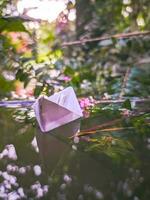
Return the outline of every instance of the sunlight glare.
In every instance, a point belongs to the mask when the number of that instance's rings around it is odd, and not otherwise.
[[[76,14],[75,9],[72,9],[69,14],[68,17],[68,18],[70,21],[74,21],[76,18]]]
[[[66,8],[65,1],[47,0],[39,1],[41,0],[19,0],[17,4],[17,8],[19,13],[22,14],[24,13],[30,17],[37,19],[46,20],[49,22],[51,22],[55,20],[62,11]]]

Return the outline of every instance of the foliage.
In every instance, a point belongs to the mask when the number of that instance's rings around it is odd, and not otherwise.
[[[0,21],[0,32],[6,31],[11,32],[25,32],[27,31],[24,26],[21,20],[16,18],[17,19],[13,18],[1,18]]]
[[[132,158],[132,153],[134,149],[130,142],[125,140],[114,137],[108,136],[99,136],[101,137],[96,137],[96,139],[90,139],[89,147],[87,147],[86,151],[91,152],[98,153],[96,154],[103,153],[115,160],[118,161],[123,158],[125,156],[130,159]]]

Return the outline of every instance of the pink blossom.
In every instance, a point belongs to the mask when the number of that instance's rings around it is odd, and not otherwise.
[[[71,81],[71,77],[67,76],[64,76],[63,79],[66,83],[67,82]]]
[[[94,106],[95,102],[96,101],[92,98],[94,97],[91,97],[87,98],[83,98],[79,99],[79,102],[82,109],[86,109],[90,107]]]
[[[83,112],[84,117],[87,118],[90,116],[90,110],[89,109],[93,107],[96,103],[96,99],[95,101],[94,98],[91,96],[89,97],[79,99],[79,103],[81,108]]]
[[[71,81],[72,78],[66,75],[63,74],[59,76],[58,79],[58,80],[63,81],[67,83],[67,82]]]

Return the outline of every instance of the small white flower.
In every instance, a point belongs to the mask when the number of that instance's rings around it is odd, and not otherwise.
[[[17,191],[20,196],[20,197],[24,198],[25,196],[24,191],[22,187],[20,187],[20,189],[19,187]]]
[[[97,190],[96,189],[95,194],[96,198],[100,200],[103,199],[103,193]]]
[[[7,199],[10,200],[19,200],[20,198],[20,197],[17,193],[16,191],[11,191],[13,192],[8,193],[8,195]]]
[[[41,167],[38,165],[36,165],[33,167],[34,173],[36,176],[40,176],[42,172]]]
[[[26,168],[24,167],[20,167],[19,170],[20,175],[21,174],[25,174],[26,172]]]
[[[72,182],[72,179],[69,175],[65,174],[63,180],[64,178],[64,181],[68,184]]]
[[[43,191],[45,195],[48,191],[49,187],[48,185],[44,185],[43,187]]]
[[[37,198],[40,198],[44,196],[44,194],[42,188],[38,188],[37,191]]]

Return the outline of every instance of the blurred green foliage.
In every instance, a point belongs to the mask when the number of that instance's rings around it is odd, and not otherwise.
[[[50,24],[46,22],[42,22],[27,20],[20,16],[16,17],[10,16],[4,13],[4,9],[7,10],[9,5],[15,5],[15,2],[4,1],[1,1],[0,18],[0,72],[2,73],[4,69],[14,73],[14,79],[17,79],[25,83],[26,87],[33,77],[37,82],[34,94],[37,96],[44,91],[49,94],[63,86],[72,85],[80,96],[93,95],[99,98],[107,93],[115,97],[119,96],[127,67],[131,67],[131,72],[127,83],[124,96],[148,96],[149,92],[149,44],[150,36],[137,37],[125,39],[112,39],[103,41],[71,46],[61,47],[62,41],[89,38],[110,34],[149,30],[150,11],[149,0],[139,1],[121,1],[117,0],[113,1],[91,1],[79,0],[74,4],[69,1],[65,12],[69,13],[71,9],[76,9],[76,22],[63,21],[64,17],[67,19],[67,14],[62,14],[57,21]],[[62,75],[69,77],[68,82]],[[35,28],[31,28],[31,23],[33,23]],[[23,32],[28,32],[26,37]],[[21,33],[16,37],[15,33]],[[17,45],[16,44],[17,37]]]
[[[21,20],[16,18],[17,19],[13,18],[1,18],[0,21],[0,32],[6,31],[11,32],[25,32],[27,31],[24,26]]]

